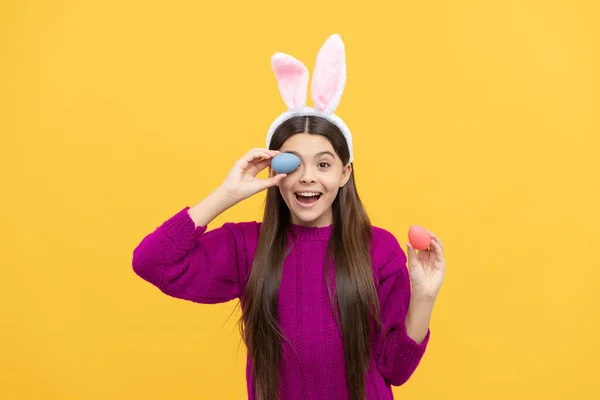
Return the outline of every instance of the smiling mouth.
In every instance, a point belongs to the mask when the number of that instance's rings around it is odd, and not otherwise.
[[[322,194],[323,193],[317,192],[297,192],[296,191],[295,196],[298,202],[302,204],[309,205],[316,203],[320,198]]]

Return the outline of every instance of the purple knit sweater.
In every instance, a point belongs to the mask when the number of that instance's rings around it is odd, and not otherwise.
[[[283,364],[280,376],[280,399],[287,400],[348,399],[342,338],[331,307],[324,273],[327,244],[331,233],[331,227],[311,228],[291,225],[296,238],[293,249],[285,261],[279,294],[278,312],[281,329],[296,351],[283,341]],[[133,269],[138,275],[170,296],[200,303],[211,304],[225,302],[238,298],[243,291],[250,272],[260,230],[260,222],[229,223],[209,231],[204,227],[196,227],[189,215],[186,207],[145,237],[133,253]],[[404,322],[410,299],[410,285],[405,254],[392,234],[374,226],[371,252],[376,286],[380,302],[382,321],[387,329],[372,340],[372,361],[366,379],[367,400],[393,400],[391,385],[398,386],[407,381],[418,365],[425,351],[429,338],[429,330],[424,341],[418,344],[407,335]],[[252,375],[252,362],[248,359],[246,373],[249,400],[255,399]],[[330,282],[334,288],[335,274],[331,267]]]

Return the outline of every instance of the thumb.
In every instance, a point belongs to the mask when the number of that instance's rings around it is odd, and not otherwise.
[[[271,177],[267,179],[263,180],[263,188],[266,189],[270,188],[270,187],[278,185],[287,175],[288,174],[278,174],[276,175]]]
[[[417,256],[415,250],[409,242],[406,243],[407,249],[407,261],[408,267],[411,271],[413,269]]]

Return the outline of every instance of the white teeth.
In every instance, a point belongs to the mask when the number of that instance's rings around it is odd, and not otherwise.
[[[300,193],[295,193],[300,196],[307,197],[319,196],[322,193],[312,192],[298,192]]]

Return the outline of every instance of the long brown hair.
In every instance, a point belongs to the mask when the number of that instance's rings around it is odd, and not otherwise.
[[[342,333],[348,387],[351,400],[365,400],[365,379],[370,360],[370,327],[373,320],[379,324],[379,303],[374,283],[370,256],[371,224],[356,190],[353,170],[347,183],[342,187],[333,203],[333,221],[331,238],[328,244],[328,261],[330,257],[335,267],[336,294],[330,296],[332,306]],[[278,296],[284,260],[293,243],[288,243],[288,229],[291,223],[291,214],[277,187],[267,189],[265,208],[260,235],[252,269],[242,299],[242,316],[240,320],[241,334],[252,360],[257,400],[278,400],[279,376],[282,359],[282,340],[286,340],[278,325]],[[275,132],[271,141],[270,149],[280,149],[287,139],[298,132],[322,135],[329,140],[345,166],[349,161],[349,149],[341,131],[326,119],[314,116],[298,116],[285,121]],[[330,275],[326,272],[325,279]]]

